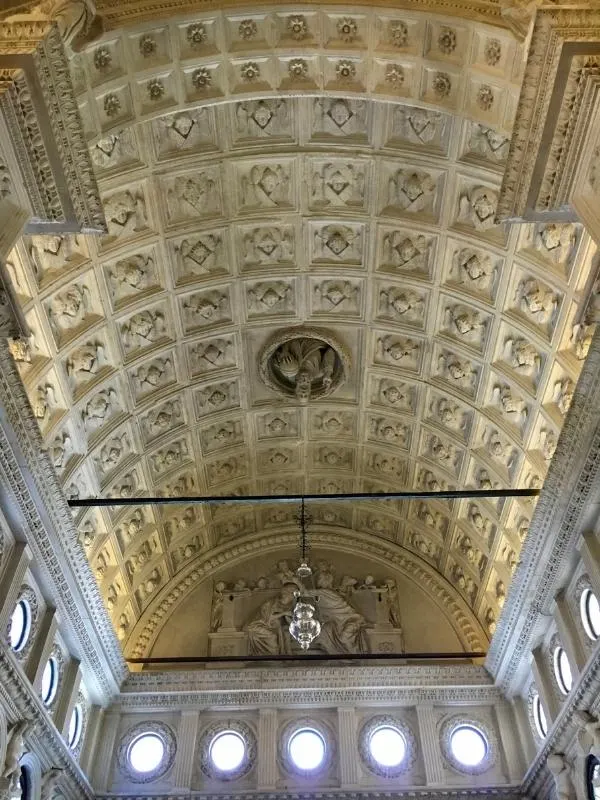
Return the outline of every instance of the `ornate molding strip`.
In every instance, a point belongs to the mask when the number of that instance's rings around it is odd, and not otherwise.
[[[500,800],[523,800],[518,786],[497,788],[491,787],[444,789],[408,789],[404,791],[385,791],[369,790],[316,792],[312,791],[281,791],[268,793],[269,800],[393,800],[405,798],[418,798],[424,800],[437,800],[441,798],[459,798],[463,800],[486,800],[491,797]],[[183,794],[161,794],[161,800],[188,800],[192,798],[202,798],[202,800],[256,800],[257,795],[253,793],[215,793],[187,792]],[[132,794],[126,795],[96,794],[97,800],[150,800],[147,794]]]
[[[142,615],[130,639],[132,645],[127,647],[127,654],[132,657],[142,657],[150,652],[153,644],[174,607],[192,592],[198,583],[216,573],[226,563],[231,566],[254,553],[265,553],[292,546],[297,541],[297,531],[291,530],[277,534],[245,537],[232,545],[222,547],[208,554],[199,556],[162,591]],[[401,547],[380,540],[373,536],[366,543],[364,535],[359,539],[354,531],[347,530],[342,533],[337,529],[326,532],[318,530],[311,535],[313,545],[330,546],[334,540],[338,549],[353,552],[366,552],[371,557],[387,564],[393,564],[396,569],[428,589],[440,607],[445,609],[464,645],[474,651],[482,648],[487,638],[480,625],[465,602],[449,583],[424,562]]]
[[[125,0],[99,0],[96,4],[97,12],[102,17],[105,31],[142,22],[156,21],[179,14],[189,15],[195,11],[202,12],[218,9],[233,8],[241,13],[243,8],[234,0],[194,0],[190,3],[185,0],[138,0],[132,3]],[[487,2],[483,0],[403,0],[399,3],[388,0],[381,2],[362,3],[365,8],[374,7],[390,7],[397,11],[401,9],[443,14],[510,28],[512,23],[502,17],[500,4],[491,0]],[[261,5],[283,5],[273,0],[268,0]],[[316,0],[308,0],[307,5],[322,5]],[[343,4],[344,0],[333,0],[332,6]]]
[[[28,227],[31,232],[50,232],[58,229],[96,233],[106,232],[104,215],[70,75],[69,65],[57,25],[46,21],[0,23],[0,109],[4,115],[31,205],[34,218]]]
[[[558,588],[566,558],[575,548],[587,502],[597,495],[600,482],[600,332],[594,336],[579,380],[573,403],[565,421],[547,477],[533,517],[521,556],[521,560],[490,647],[486,664],[503,690],[509,693],[511,681],[519,668],[525,653],[531,648],[536,626],[541,614],[545,613]]]
[[[0,344],[0,405],[3,411],[5,429],[0,437],[0,460],[2,480],[7,490],[12,493],[30,536],[28,542],[41,569],[46,569],[55,588],[54,601],[65,620],[69,620],[81,646],[81,657],[87,664],[105,700],[113,696],[128,672],[119,645],[107,614],[95,580],[78,539],[74,523],[50,460],[43,448],[40,432],[6,342]],[[18,455],[6,434],[9,425],[20,449]],[[80,609],[87,611],[84,619]],[[52,526],[52,539],[48,529]],[[77,598],[74,591],[82,593]]]
[[[569,205],[569,194],[574,174],[573,164],[581,149],[581,138],[589,123],[594,105],[593,91],[588,90],[588,84],[597,83],[600,62],[595,57],[600,39],[600,9],[566,7],[560,8],[545,7],[538,10],[531,39],[527,63],[514,125],[510,149],[497,209],[498,218],[504,220],[560,219],[577,218]],[[584,52],[571,46],[586,44]]]
[[[30,682],[15,665],[11,656],[1,647],[0,652],[0,697],[5,707],[10,710],[15,719],[31,719],[35,725],[34,738],[39,742],[39,749],[43,754],[43,758],[64,770],[60,780],[68,782],[72,797],[94,798],[93,790],[65,742],[50,719],[41,700],[33,690]]]

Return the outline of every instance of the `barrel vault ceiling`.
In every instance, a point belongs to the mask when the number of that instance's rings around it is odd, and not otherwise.
[[[29,345],[14,342],[12,350],[67,497],[332,492],[454,488],[539,487],[548,468],[590,338],[583,311],[592,281],[593,246],[577,225],[497,226],[494,214],[518,91],[521,49],[506,31],[430,16],[335,10],[208,15],[110,33],[75,58],[72,70],[106,211],[108,236],[26,237],[11,255],[9,267],[32,333]],[[231,543],[295,525],[291,505],[106,509],[77,514],[81,539],[126,652],[136,646],[140,623],[192,564]],[[313,527],[337,535],[365,533],[409,551],[461,595],[488,635],[493,632],[534,506],[527,501],[378,503],[313,505]],[[348,352],[347,380],[328,396],[302,404],[279,395],[262,381],[258,367],[261,350],[270,337],[300,325],[334,338]]]

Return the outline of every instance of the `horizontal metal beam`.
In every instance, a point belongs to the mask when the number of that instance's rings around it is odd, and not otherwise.
[[[170,657],[126,658],[127,663],[140,665],[197,664],[253,662],[284,662],[297,661],[301,662],[350,661],[399,660],[423,661],[438,660],[460,660],[483,659],[487,656],[486,652],[477,652],[405,653],[375,653],[327,654],[286,654],[275,656],[268,655],[224,656],[188,656]]]
[[[435,492],[427,491],[373,492],[318,494],[254,495],[242,496],[230,495],[186,496],[170,497],[146,496],[122,498],[99,497],[69,500],[68,505],[72,508],[102,507],[113,506],[219,504],[263,504],[286,503],[316,502],[382,500],[439,499],[445,500],[460,499],[472,499],[528,497],[537,497],[540,493],[540,489],[492,489],[488,490],[448,490]]]

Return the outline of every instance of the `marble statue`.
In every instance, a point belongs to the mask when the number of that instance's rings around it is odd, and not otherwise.
[[[274,373],[293,386],[295,395],[299,402],[307,403],[316,384],[320,383],[326,389],[331,386],[336,362],[336,355],[333,349],[322,341],[310,338],[299,338],[283,344],[272,354],[272,368]]]

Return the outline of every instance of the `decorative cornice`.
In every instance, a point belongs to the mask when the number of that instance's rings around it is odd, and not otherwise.
[[[459,798],[463,800],[486,800],[491,797],[500,800],[523,800],[518,786],[498,788],[488,787],[444,789],[414,788],[397,791],[366,790],[344,791],[329,790],[325,792],[313,791],[279,791],[257,794],[252,792],[238,793],[215,793],[187,792],[182,794],[170,793],[161,795],[161,800],[188,800],[195,798],[206,800],[254,800],[258,797],[268,797],[268,800],[393,800],[407,798],[418,798],[422,800],[438,800],[438,798]],[[152,800],[148,794],[96,794],[97,800]]]
[[[529,530],[521,555],[521,560],[490,647],[486,664],[504,691],[512,693],[511,681],[518,669],[526,652],[531,649],[536,626],[542,614],[547,613],[560,584],[567,558],[574,550],[589,499],[597,496],[600,478],[600,333],[596,332],[579,380],[573,403],[566,418]]]
[[[455,588],[426,562],[402,547],[362,533],[359,537],[356,532],[348,529],[331,528],[330,530],[316,530],[311,533],[311,545],[325,547],[334,545],[338,550],[354,553],[364,553],[374,560],[393,566],[399,572],[419,585],[427,588],[435,601],[447,614],[466,649],[474,651],[482,650],[487,638],[479,622]],[[297,542],[297,530],[293,529],[275,534],[247,536],[231,544],[216,549],[207,555],[203,554],[193,561],[156,598],[140,618],[129,640],[125,653],[130,657],[143,657],[151,652],[152,645],[175,608],[194,590],[199,583],[217,573],[225,563],[230,567],[257,553],[264,555],[294,546]]]
[[[0,97],[0,108],[5,118],[34,215],[29,227],[34,232],[54,231],[58,222],[63,230],[101,233],[106,231],[104,215],[71,79],[68,59],[56,24],[39,20],[27,20],[22,22],[0,23],[0,64],[3,92]]]
[[[184,0],[139,0],[132,2],[125,0],[99,0],[96,4],[98,14],[102,17],[105,31],[144,22],[157,21],[180,14],[190,15],[194,12],[204,12],[219,9],[234,8],[237,13],[243,13],[243,7],[235,0],[193,0],[189,3]],[[400,10],[421,11],[459,17],[505,28],[511,28],[510,22],[502,17],[500,3],[483,0],[402,0],[398,3],[391,0],[361,3],[365,8],[380,7],[391,7],[396,12]],[[263,0],[260,6],[283,5],[273,0]],[[316,0],[309,0],[306,5],[323,5]],[[332,6],[343,4],[345,0],[333,0]]]
[[[535,19],[507,163],[497,209],[497,217],[502,220],[542,219],[543,212],[553,212],[564,218],[565,212],[569,212],[567,190],[575,172],[569,166],[579,149],[575,134],[585,129],[584,119],[588,121],[592,107],[590,94],[585,91],[588,78],[595,79],[598,69],[597,62],[579,49],[570,51],[567,45],[589,43],[589,51],[593,56],[600,38],[600,9],[565,6],[561,8],[545,7],[539,9]],[[568,75],[562,85],[565,70]]]
[[[75,525],[47,453],[43,447],[40,432],[6,342],[0,342],[0,403],[4,422],[0,442],[0,463],[3,483],[6,491],[11,493],[28,535],[28,541],[40,570],[46,570],[55,589],[53,599],[64,620],[70,623],[81,647],[80,657],[87,664],[105,702],[114,695],[127,672],[117,639],[107,614],[95,580],[78,539]],[[9,440],[9,430],[16,441]]]

